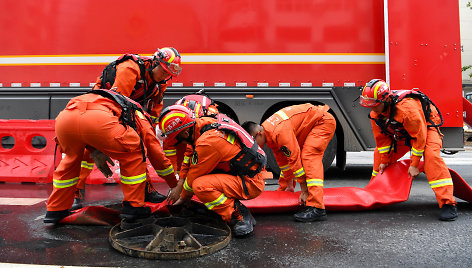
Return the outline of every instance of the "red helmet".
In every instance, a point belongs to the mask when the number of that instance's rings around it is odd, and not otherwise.
[[[373,79],[367,83],[364,87],[361,94],[360,99],[360,105],[364,107],[374,107],[385,101],[390,94],[390,89],[387,83],[380,79]]]
[[[179,53],[175,48],[171,47],[163,47],[165,48],[157,49],[157,50],[154,54],[154,56],[155,60],[159,61],[160,65],[170,74],[174,76],[177,76],[181,73],[182,69],[180,66],[181,61],[181,57]]]
[[[194,125],[195,123],[195,117],[193,112],[189,109],[181,105],[172,105],[164,109],[159,117],[158,125],[163,135],[165,135],[165,142],[169,142],[171,144],[177,144],[178,142],[177,137],[180,132]]]

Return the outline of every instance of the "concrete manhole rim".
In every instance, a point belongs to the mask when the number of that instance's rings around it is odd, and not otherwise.
[[[228,245],[231,240],[231,230],[227,225],[216,219],[204,216],[190,217],[171,217],[158,218],[152,223],[128,230],[122,230],[119,223],[111,228],[109,234],[109,241],[112,247],[124,254],[129,256],[148,259],[157,259],[180,260],[198,257],[212,253],[222,249]],[[122,239],[130,238],[142,236],[143,232],[149,236],[154,234],[154,237],[147,245],[154,243],[164,242],[159,235],[168,232],[177,232],[186,235],[187,239],[193,241],[194,247],[187,250],[175,251],[161,251],[157,249],[157,245],[151,251],[141,247],[127,245]],[[192,232],[193,227],[200,228],[199,232],[204,229],[209,231],[207,235],[212,236],[219,237],[218,241],[207,245],[199,242]],[[161,226],[160,221],[170,220],[187,221],[189,223],[181,226]],[[203,219],[213,224],[206,225],[199,223]],[[202,235],[202,231],[198,234]]]

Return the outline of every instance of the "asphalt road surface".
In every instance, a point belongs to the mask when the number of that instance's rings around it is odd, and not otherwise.
[[[110,226],[91,226],[65,225],[54,227],[43,224],[45,202],[52,188],[50,184],[0,184],[0,266],[11,267],[23,267],[27,264],[54,266],[125,267],[331,267],[472,267],[472,237],[471,233],[472,207],[470,203],[458,199],[459,217],[455,222],[438,221],[439,209],[433,193],[424,175],[420,175],[413,183],[409,199],[404,202],[371,211],[355,212],[328,212],[328,220],[324,222],[304,223],[293,222],[291,213],[255,215],[257,222],[253,236],[243,239],[232,239],[228,246],[218,252],[190,260],[151,260],[135,258],[122,254],[111,247],[107,239]],[[341,171],[333,167],[325,174],[325,187],[355,186],[360,187],[367,185],[371,172],[372,152],[349,153],[346,170]],[[103,205],[121,202],[122,195],[120,185],[87,185],[87,205]],[[443,155],[448,166],[459,174],[472,186],[472,150],[451,155]],[[276,185],[267,185],[266,190],[275,190]],[[166,191],[164,186],[158,184],[158,190]]]

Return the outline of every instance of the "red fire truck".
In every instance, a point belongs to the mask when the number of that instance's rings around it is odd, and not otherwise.
[[[444,146],[449,150],[461,150],[463,146],[463,112],[460,63],[459,9],[457,1],[427,0],[365,0],[361,1],[343,0],[204,0],[200,1],[186,0],[161,1],[151,0],[132,1],[124,0],[2,0],[0,22],[0,117],[4,119],[54,119],[70,98],[89,89],[105,65],[125,53],[151,55],[157,47],[173,46],[182,54],[183,73],[172,80],[165,96],[165,105],[171,104],[184,95],[192,93],[203,88],[219,105],[220,110],[241,122],[248,120],[260,122],[282,107],[299,103],[329,104],[338,124],[336,134],[325,155],[325,164],[329,165],[336,156],[338,166],[343,167],[347,151],[373,150],[375,144],[367,115],[369,111],[358,104],[359,89],[372,78],[385,79],[393,89],[407,89],[418,88],[427,94],[440,109],[444,118]]]

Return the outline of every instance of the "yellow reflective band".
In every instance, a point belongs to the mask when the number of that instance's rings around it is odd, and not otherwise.
[[[285,177],[284,176],[283,172],[281,172],[280,175],[281,178]]]
[[[210,210],[211,210],[216,206],[223,204],[227,199],[227,197],[223,194],[222,194],[215,200],[204,204]]]
[[[171,156],[176,155],[176,149],[172,150],[164,150],[166,156]]]
[[[424,152],[424,150],[418,150],[412,147],[411,151],[413,155],[418,156],[423,156]]]
[[[295,177],[299,177],[305,175],[305,172],[303,166],[302,168],[293,173]]]
[[[390,146],[387,146],[383,147],[378,147],[379,154],[380,153],[388,153],[389,149],[390,151]]]
[[[172,54],[170,58],[167,62],[170,63],[172,63],[175,57],[175,54],[172,50]]]
[[[445,178],[447,179],[443,179],[432,181],[429,182],[431,188],[434,188],[446,186],[453,186],[453,182],[451,178]]]
[[[126,184],[136,184],[144,182],[146,179],[146,173],[141,174],[136,176],[125,177],[127,176],[120,175],[121,179],[121,183]]]
[[[143,114],[139,111],[136,111],[136,113],[138,116],[139,117],[142,119],[145,119]]]
[[[181,113],[173,113],[169,115],[164,118],[161,123],[161,129],[165,130],[164,125],[165,124],[167,120],[171,119],[171,118],[176,116],[181,117],[185,117],[185,115]]]
[[[377,175],[379,171],[377,171],[373,170],[372,175],[372,176],[376,176]]]
[[[187,179],[185,179],[184,184],[183,186],[185,190],[189,192],[193,192],[193,189],[190,187],[189,186],[187,183]]]
[[[276,112],[275,114],[282,118],[282,120],[285,120],[290,118],[286,115],[286,113],[280,110],[281,111]]]
[[[183,160],[183,163],[188,164],[190,159],[190,157],[186,156],[185,156]]]
[[[158,175],[162,176],[166,176],[174,172],[173,166],[171,164],[171,166],[163,170],[158,170],[156,171]]]
[[[231,143],[232,144],[234,144],[235,138],[235,136],[230,134],[229,134],[227,138],[227,141]]]
[[[321,179],[308,179],[307,181],[306,179],[307,186],[318,186],[323,187],[323,180]]]
[[[289,165],[284,166],[280,167],[281,170],[283,171],[287,171],[289,169]]]
[[[82,160],[81,165],[82,168],[93,169],[94,165],[94,163],[90,163],[85,161],[83,161]]]
[[[53,182],[53,186],[56,188],[65,188],[74,186],[78,183],[79,177],[77,177],[67,180],[60,180],[54,179]]]
[[[377,83],[375,87],[374,88],[374,99],[378,99],[378,90],[380,86],[382,83]]]

